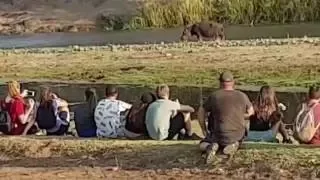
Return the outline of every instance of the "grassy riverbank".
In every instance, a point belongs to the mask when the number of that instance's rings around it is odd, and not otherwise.
[[[149,1],[143,1],[140,9],[140,13],[130,22],[130,26],[135,28],[156,27],[156,28],[182,26],[186,22],[192,23],[201,21],[203,19],[235,24],[249,24],[253,23],[256,24],[265,23],[269,24],[276,23],[290,23],[309,22],[320,21],[320,15],[319,11],[320,7],[320,2],[317,0],[299,0],[295,1],[289,0],[226,0],[224,1],[216,0],[151,0]]]
[[[237,179],[245,177],[248,179],[275,179],[282,178],[286,179],[297,178],[310,179],[319,177],[320,155],[316,149],[312,148],[266,144],[247,144],[231,160],[217,158],[217,161],[211,165],[205,165],[198,148],[198,142],[194,141],[169,141],[165,142],[147,141],[105,140],[92,139],[88,140],[68,138],[50,139],[38,137],[34,139],[30,137],[19,138],[7,137],[2,137],[0,147],[1,151],[0,155],[1,159],[0,177],[10,177],[14,179],[39,177],[42,179],[49,179],[58,177],[62,177],[68,179],[97,179],[101,178],[106,179],[112,178],[122,179],[131,178],[136,179],[142,176],[148,178],[170,179],[197,178],[214,178]]]
[[[238,84],[243,85],[262,85],[267,83],[274,86],[291,87],[297,86],[306,87],[320,81],[320,65],[319,61],[320,55],[320,47],[317,41],[311,39],[305,41],[310,43],[295,44],[296,40],[290,40],[288,44],[284,44],[279,40],[271,41],[265,40],[259,41],[229,41],[225,42],[220,45],[213,43],[198,43],[151,45],[132,45],[122,46],[88,47],[84,48],[80,47],[54,49],[4,50],[0,58],[0,78],[4,81],[9,79],[28,80],[50,80],[75,82],[80,81],[102,82],[128,84],[133,84],[154,85],[160,83],[167,83],[171,85],[194,85],[213,86],[217,85],[217,78],[220,71],[229,70],[235,74]],[[269,45],[267,44],[280,44],[278,45]]]

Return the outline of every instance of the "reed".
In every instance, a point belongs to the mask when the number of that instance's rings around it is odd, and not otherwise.
[[[320,0],[149,0],[143,2],[137,15],[131,19],[130,24],[131,28],[145,28],[149,27],[154,28],[164,28],[180,26],[185,24],[198,22],[202,20],[211,20],[223,23],[238,24],[262,24],[285,23],[313,22],[320,20]]]

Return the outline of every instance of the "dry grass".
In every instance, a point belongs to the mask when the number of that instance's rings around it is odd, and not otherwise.
[[[243,47],[221,47],[219,48],[202,46],[189,48],[165,48],[158,50],[136,50],[132,49],[127,51],[123,50],[114,51],[106,50],[92,50],[84,52],[54,53],[41,54],[39,53],[23,54],[19,53],[0,56],[0,77],[4,80],[10,79],[31,80],[55,80],[78,81],[89,81],[152,85],[159,83],[166,83],[176,85],[198,85],[211,86],[216,85],[216,81],[218,73],[225,70],[230,70],[236,75],[238,83],[244,85],[259,85],[267,83],[276,86],[307,86],[313,83],[318,83],[320,79],[319,73],[320,71],[320,46],[304,44],[298,45]]]
[[[222,1],[218,0],[148,0],[143,3],[139,14],[132,20],[131,25],[133,27],[171,27],[184,25],[185,22],[194,23],[204,20],[212,20],[222,22],[238,24],[245,24],[274,23],[310,22],[315,21],[319,21],[320,16],[319,12],[320,4],[318,0],[294,0],[296,1],[288,0],[226,0]]]
[[[150,172],[159,177],[176,177],[176,178],[204,176],[237,178],[247,176],[249,180],[258,177],[272,178],[282,177],[289,178],[298,177],[309,178],[317,176],[317,170],[320,166],[320,154],[318,149],[289,146],[284,146],[272,144],[248,144],[231,159],[225,159],[217,157],[217,161],[213,164],[209,166],[204,164],[204,161],[198,149],[198,142],[194,141],[167,141],[163,142],[149,141],[105,140],[89,139],[91,140],[77,139],[63,139],[31,138],[2,137],[1,139],[0,149],[2,154],[0,162],[1,167],[11,168],[11,171],[18,168],[47,168],[48,172],[38,171],[37,173],[47,174],[51,172],[51,176],[56,177],[55,168],[60,168],[61,173],[66,174],[68,169],[82,169],[87,171],[90,166],[89,171],[97,171],[97,168],[116,167],[123,169],[117,174],[123,177],[129,177],[135,174],[136,178],[142,175],[146,175],[150,176]],[[0,173],[15,174],[4,169]],[[123,176],[124,172],[130,173]],[[26,171],[34,178],[30,172]]]

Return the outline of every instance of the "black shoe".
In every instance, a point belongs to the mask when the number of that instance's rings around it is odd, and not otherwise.
[[[219,147],[220,146],[216,143],[212,143],[214,144],[209,145],[206,152],[206,164],[210,164],[213,163],[214,159],[215,156],[217,151],[218,151]]]

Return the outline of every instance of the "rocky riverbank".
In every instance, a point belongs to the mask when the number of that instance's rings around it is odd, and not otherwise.
[[[121,21],[131,14],[136,10],[136,1],[126,0],[92,0],[88,1],[76,0],[57,0],[53,1],[37,0],[37,4],[31,0],[8,0],[4,1],[0,1],[0,34],[4,35],[33,33],[54,32],[87,32],[97,30],[108,30],[114,28],[122,28],[121,25],[125,26]]]
[[[266,46],[264,47],[272,46],[297,45],[308,44],[316,46],[320,46],[320,38],[314,37],[309,37],[305,36],[304,38],[297,38],[275,39],[260,39],[238,40],[214,41],[192,42],[177,42],[171,43],[149,44],[137,44],[123,45],[111,44],[103,46],[81,46],[75,45],[67,47],[55,48],[32,48],[10,49],[0,49],[0,53],[5,55],[14,54],[38,53],[42,54],[53,53],[64,53],[73,52],[90,51],[94,51],[107,50],[112,52],[121,51],[146,51],[151,50],[164,51],[172,49],[181,49],[179,50],[187,49],[191,49],[187,52],[192,53],[192,48],[198,49],[201,48],[207,48],[236,47],[247,47]],[[167,56],[171,56],[168,52]]]

